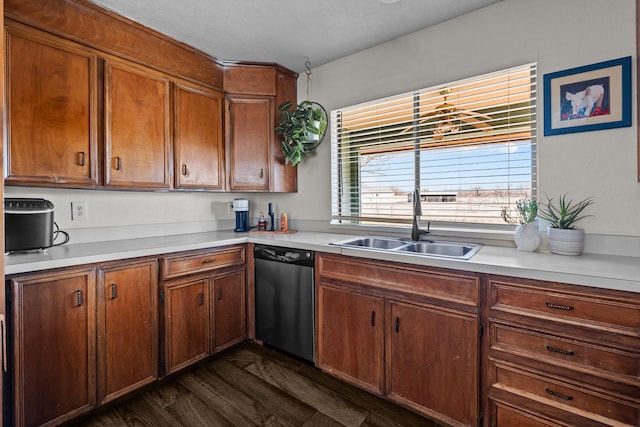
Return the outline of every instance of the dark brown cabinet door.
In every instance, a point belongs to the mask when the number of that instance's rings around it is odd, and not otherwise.
[[[224,190],[224,142],[222,136],[222,116],[223,94],[207,89],[175,84],[174,89],[174,127],[175,187],[183,189],[193,188],[197,189]]]
[[[208,295],[209,277],[203,277],[165,283],[165,349],[166,375],[177,371],[209,355],[209,310]]]
[[[245,271],[243,270],[213,277],[211,280],[211,297],[213,308],[213,351],[214,353],[244,340],[245,336]]]
[[[396,302],[390,302],[391,321],[388,330],[389,334],[387,392],[390,397],[453,425],[477,425],[478,418],[479,322],[477,315],[435,307],[419,306]]]
[[[24,31],[9,26],[7,36],[7,99],[8,111],[6,184],[13,184],[93,187],[98,186],[97,161],[97,58],[94,53],[75,44],[50,36],[46,38],[32,31],[30,35]]]
[[[337,376],[357,384],[366,389],[379,394],[383,394],[384,356],[384,302],[382,298],[330,287],[322,285],[319,290],[318,303],[318,318],[317,357],[319,367]]]
[[[157,261],[151,261],[142,263],[113,268],[99,271],[98,290],[98,400],[100,404],[110,401],[139,387],[154,381],[158,378],[157,294]]]
[[[106,187],[153,188],[169,188],[171,184],[169,169],[170,145],[170,127],[169,80],[160,74],[122,62],[109,61],[105,62],[105,183]]]
[[[270,163],[273,132],[273,96],[256,96],[228,95],[227,100],[228,112],[226,120],[229,181],[229,190],[234,191],[268,191],[270,187]]]
[[[14,319],[13,325],[15,370],[14,393],[16,426],[33,426],[49,423],[53,425],[90,411],[96,404],[95,367],[95,273],[92,269],[28,277],[23,280],[12,280]]]

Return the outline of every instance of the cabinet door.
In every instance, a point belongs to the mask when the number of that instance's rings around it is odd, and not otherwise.
[[[169,188],[171,183],[169,170],[170,132],[169,80],[160,74],[124,63],[112,61],[107,61],[105,65],[105,186],[112,187],[152,188]]]
[[[69,42],[63,42],[51,36],[45,39],[34,35],[28,36],[22,31],[9,27],[7,35],[7,94],[8,114],[7,143],[8,149],[6,179],[7,184],[47,185],[83,187],[94,187],[98,185],[97,162],[97,61],[95,53]]]
[[[211,297],[213,309],[213,325],[212,330],[214,335],[212,340],[214,353],[244,340],[245,336],[245,271],[243,270],[216,276],[211,279]]]
[[[384,320],[384,302],[382,298],[321,285],[319,289],[317,320],[318,335],[317,340],[317,360],[320,368],[378,394],[383,394]]]
[[[216,190],[224,190],[224,154],[222,134],[222,111],[223,97],[221,93],[203,88],[197,88],[181,85],[174,85],[174,128],[175,184],[176,188],[186,189],[190,188]]]
[[[96,393],[95,373],[95,274],[92,270],[72,271],[12,280],[14,319],[13,325],[15,370],[14,393],[16,426],[34,426],[46,423],[57,424],[89,411],[95,406]]]
[[[150,261],[144,263],[122,266],[99,271],[98,295],[98,403],[105,403],[157,379],[158,364],[157,287],[157,261]]]
[[[273,134],[273,97],[267,96],[251,96],[229,95],[227,99],[228,112],[226,124],[227,132],[227,148],[229,167],[229,190],[234,191],[268,191],[270,187],[270,167],[271,149]]]
[[[452,425],[477,425],[478,418],[479,332],[479,321],[477,315],[430,306],[418,306],[397,302],[390,302],[391,321],[388,328],[389,342],[387,361],[388,366],[387,390],[390,397],[418,410]]]
[[[209,337],[208,292],[209,280],[207,276],[179,281],[165,283],[165,351],[166,375],[177,371],[209,355]]]

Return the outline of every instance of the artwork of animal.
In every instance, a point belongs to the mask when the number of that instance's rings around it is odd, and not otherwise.
[[[584,90],[573,94],[569,92],[566,92],[566,99],[572,103],[572,118],[585,117],[589,117],[594,107],[598,108],[602,106],[605,92],[603,85],[599,84],[597,85],[591,85]]]

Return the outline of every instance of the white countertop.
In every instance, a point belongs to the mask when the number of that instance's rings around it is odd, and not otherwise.
[[[589,254],[577,256],[563,256],[541,251],[530,253],[507,247],[485,246],[469,260],[462,260],[428,257],[418,255],[339,247],[330,244],[354,236],[350,235],[314,232],[304,232],[271,235],[240,233],[229,231],[199,233],[64,245],[51,248],[45,252],[5,255],[5,276],[50,269],[139,257],[150,256],[250,242],[325,252],[340,253],[346,256],[354,256],[482,273],[488,273],[590,286],[601,288],[640,292],[640,258]]]

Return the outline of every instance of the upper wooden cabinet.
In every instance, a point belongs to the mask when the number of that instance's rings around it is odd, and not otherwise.
[[[38,185],[96,187],[99,183],[98,173],[97,118],[97,55],[80,45],[42,34],[7,22],[7,99],[8,111],[6,183]]]
[[[289,101],[296,102],[297,98],[296,81],[297,75],[275,66],[239,65],[225,66],[224,82],[227,99],[225,126],[226,131],[227,165],[229,187],[230,191],[252,191],[297,192],[297,167],[286,164],[281,149],[281,137],[274,132],[280,121],[278,107],[282,102]]]
[[[105,186],[110,187],[168,188],[172,185],[169,170],[169,162],[171,145],[170,132],[170,103],[169,80],[164,76],[123,62],[108,60],[105,64],[105,179]]]
[[[231,95],[227,97],[227,117],[226,121],[229,182],[229,190],[234,191],[268,191],[270,182],[271,144],[272,146],[273,98],[268,96]]]
[[[174,96],[174,157],[175,187],[181,189],[199,189],[224,190],[224,143],[222,135],[223,120],[222,116],[223,100],[223,93],[205,88],[182,84],[175,84],[173,92]]]

